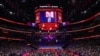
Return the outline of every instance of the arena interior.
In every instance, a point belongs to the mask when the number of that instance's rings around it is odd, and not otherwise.
[[[100,56],[100,0],[0,0],[0,56]]]

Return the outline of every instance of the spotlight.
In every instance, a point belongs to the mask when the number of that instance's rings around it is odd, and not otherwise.
[[[57,38],[56,40],[56,44],[58,42]]]
[[[2,4],[0,4],[1,7],[4,7],[4,5]]]
[[[83,13],[87,13],[86,9]]]
[[[34,23],[33,22],[31,26],[34,27],[37,25]]]
[[[14,12],[10,11],[9,10],[9,14],[12,14],[10,15],[15,14]]]
[[[63,22],[62,25],[65,26],[66,26],[66,22]]]

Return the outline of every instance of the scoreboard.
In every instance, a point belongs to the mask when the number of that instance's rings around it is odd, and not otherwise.
[[[53,30],[54,27],[56,23],[58,25],[59,23],[62,23],[62,10],[59,8],[58,7],[55,7],[54,6],[52,7],[52,6],[41,7],[35,10],[35,16],[36,16],[35,23],[38,24],[40,29],[42,29],[43,30],[43,28],[48,28],[48,29],[44,29],[44,30],[50,30],[50,29]],[[53,26],[45,27],[44,26],[42,27],[42,24],[47,26],[49,24]],[[49,29],[49,28],[51,28]],[[54,26],[53,25],[54,25]],[[41,26],[41,27],[40,26]],[[58,28],[58,27],[57,28]],[[52,29],[51,29],[52,28]]]
[[[57,12],[53,11],[46,11],[44,12],[40,12],[40,23],[43,23],[46,22],[44,23],[49,22],[53,23],[57,22]]]

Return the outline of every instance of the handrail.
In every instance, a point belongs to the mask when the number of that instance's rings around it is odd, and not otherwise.
[[[100,16],[100,12],[96,13],[98,14],[93,15],[93,16],[88,18],[84,20],[79,21],[77,22],[71,23],[68,25],[72,25],[82,23],[89,21],[93,19],[98,16]]]
[[[74,40],[79,40],[84,39],[95,38],[100,38],[100,34],[96,35],[94,35],[86,37],[84,37],[74,38]]]
[[[94,35],[86,37],[85,37],[73,38],[73,40],[78,40],[85,39],[96,38],[100,38],[100,34],[96,35]],[[24,39],[13,38],[5,37],[0,36],[0,39],[4,39],[11,40],[15,40],[24,41]]]
[[[23,31],[15,30],[6,28],[0,27],[0,29],[10,31],[15,32],[26,33],[30,33],[32,32]]]
[[[13,38],[5,37],[0,36],[0,39],[4,39],[11,40],[16,40],[23,41],[24,39]]]
[[[0,18],[0,20],[1,20],[11,23],[20,25],[27,26],[29,25],[22,23],[21,23],[14,21],[2,18]]]
[[[100,24],[86,28],[77,30],[66,31],[69,33],[73,32],[77,32],[87,30],[92,29],[98,27],[100,27]],[[23,33],[31,33],[33,32],[23,31],[15,30],[6,28],[0,27],[0,29],[10,31]]]
[[[67,31],[68,33],[75,32],[87,30],[95,28],[100,26],[100,24],[94,26],[90,26],[92,27],[82,29],[76,30]]]

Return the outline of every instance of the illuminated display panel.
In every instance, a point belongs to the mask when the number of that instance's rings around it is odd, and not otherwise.
[[[62,13],[58,11],[54,10],[50,10],[42,11],[42,10],[36,13],[36,23],[62,23]]]
[[[39,28],[42,30],[47,30],[45,31],[51,30],[55,30],[59,27],[59,23],[62,23],[62,10],[58,8],[52,8],[48,7],[50,8],[39,8],[35,10],[36,21],[35,21],[37,25],[38,23]]]
[[[40,14],[40,23],[54,23],[58,22],[58,13],[55,11],[41,11]]]

